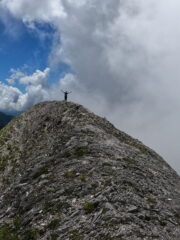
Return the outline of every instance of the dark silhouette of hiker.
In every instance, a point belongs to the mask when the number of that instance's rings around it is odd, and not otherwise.
[[[72,93],[70,92],[61,90],[64,94],[64,100],[67,101],[68,94]]]

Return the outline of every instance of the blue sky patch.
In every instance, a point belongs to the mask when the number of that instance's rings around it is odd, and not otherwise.
[[[4,80],[10,76],[10,69],[19,69],[26,72],[27,74],[31,74],[38,69],[43,71],[48,65],[48,57],[52,48],[54,32],[55,32],[52,25],[48,24],[34,23],[35,30],[29,28],[21,21],[8,17],[8,22],[7,26],[0,18],[0,82],[8,83]],[[61,75],[70,70],[68,65],[61,63],[51,74],[50,82],[57,81]],[[11,32],[9,29],[13,20],[13,26],[15,26]],[[23,86],[15,85],[23,91]]]

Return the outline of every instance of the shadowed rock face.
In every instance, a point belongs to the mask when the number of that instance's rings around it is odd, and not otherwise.
[[[89,112],[81,106],[68,102],[45,102],[35,106],[27,112],[15,118],[4,128],[0,132],[0,240],[31,240],[35,239],[42,240],[102,240],[180,240],[180,235],[180,188],[180,178],[159,155],[138,141],[113,127],[111,123]]]
[[[4,127],[13,117],[14,116],[7,115],[1,112],[0,113],[0,128]]]

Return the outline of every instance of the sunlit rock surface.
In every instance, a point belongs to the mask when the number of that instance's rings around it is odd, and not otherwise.
[[[167,240],[180,240],[180,178],[176,173],[160,156],[137,140],[118,130],[106,120],[95,115],[79,105],[68,102],[54,102],[39,103],[27,112],[15,118],[5,127],[0,132],[0,240],[87,240]]]

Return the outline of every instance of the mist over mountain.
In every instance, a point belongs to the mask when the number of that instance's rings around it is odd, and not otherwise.
[[[21,240],[126,240],[179,240],[180,236],[180,178],[174,170],[155,152],[127,134],[115,128],[111,123],[89,111],[80,105],[64,101],[60,102],[55,101],[39,103],[26,112],[16,117],[6,126],[0,130],[0,239]]]

